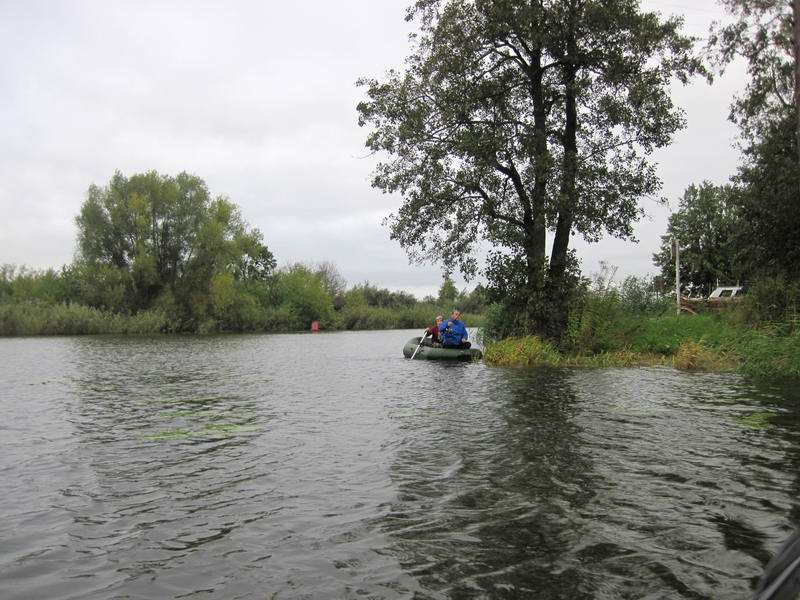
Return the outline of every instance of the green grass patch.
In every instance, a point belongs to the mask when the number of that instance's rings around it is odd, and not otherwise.
[[[741,344],[739,351],[744,359],[740,370],[747,375],[758,377],[769,377],[800,378],[800,333],[796,332],[788,335],[782,335],[769,331],[759,331],[752,334]]]
[[[723,319],[710,315],[682,316],[642,317],[628,317],[618,324],[618,341],[633,352],[669,355],[675,355],[683,343],[689,341],[702,344],[707,348],[731,349],[737,346],[746,335],[746,331],[729,323]]]
[[[564,366],[564,358],[554,346],[534,336],[527,336],[519,338],[510,338],[487,345],[484,351],[484,360],[489,364],[500,366],[547,366],[551,367]]]
[[[553,345],[534,337],[511,338],[488,344],[484,353],[486,363],[499,366],[600,367],[628,367],[658,365],[669,365],[682,370],[702,372],[737,372],[759,378],[800,378],[800,331],[787,334],[778,329],[750,329],[714,315],[647,317],[620,319],[607,328],[608,339],[614,342],[595,346],[611,348],[594,352],[582,351],[561,352]]]

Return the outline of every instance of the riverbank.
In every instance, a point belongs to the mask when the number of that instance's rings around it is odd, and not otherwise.
[[[209,319],[199,323],[177,323],[161,310],[144,310],[132,315],[127,315],[98,309],[78,304],[58,304],[27,302],[15,303],[0,303],[0,336],[95,335],[99,334],[144,335],[179,332],[214,333],[220,332],[277,333],[298,332],[297,320],[280,309],[266,310],[238,328],[232,328],[217,320]],[[330,317],[318,320],[323,331],[399,329],[424,329],[432,324],[436,314],[447,314],[448,308],[431,304],[420,304],[410,307],[396,308],[374,307],[359,305],[332,312]],[[466,313],[463,318],[470,328],[483,326],[485,321],[483,315]]]
[[[602,350],[595,352],[572,352],[559,350],[553,345],[534,337],[511,338],[488,344],[483,357],[488,364],[500,366],[541,366],[620,367],[669,365],[682,370],[708,372],[739,372],[750,376],[800,378],[800,332],[787,333],[774,328],[751,329],[708,315],[674,317],[644,317],[617,327],[606,336],[607,342]]]

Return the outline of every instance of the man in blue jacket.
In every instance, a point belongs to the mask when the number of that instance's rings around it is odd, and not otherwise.
[[[460,320],[461,314],[459,310],[454,310],[451,315],[450,319],[441,323],[439,329],[442,346],[446,348],[451,348],[468,349],[471,345],[468,339],[468,333],[465,324]]]

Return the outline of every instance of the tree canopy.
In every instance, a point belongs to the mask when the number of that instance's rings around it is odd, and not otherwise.
[[[678,210],[670,216],[666,235],[662,236],[660,251],[652,257],[654,262],[660,269],[665,281],[674,281],[675,269],[673,250],[673,239],[677,238],[680,250],[680,278],[683,286],[706,295],[716,286],[718,281],[723,284],[737,282],[744,274],[744,262],[738,253],[740,218],[733,198],[739,191],[732,185],[716,186],[708,181],[698,185],[692,185],[685,191]]]
[[[275,267],[274,257],[263,243],[261,233],[247,225],[236,206],[224,197],[211,198],[205,183],[198,177],[184,173],[172,178],[152,171],[127,178],[117,171],[106,187],[91,185],[77,218],[79,251],[76,266],[83,274],[81,279],[85,287],[96,288],[96,295],[89,289],[87,295],[91,304],[116,310],[134,311],[159,305],[178,310],[187,319],[200,319],[229,308],[237,294],[236,287],[241,293],[248,282],[267,278]]]
[[[641,215],[638,199],[658,193],[660,182],[648,157],[654,149],[664,146],[684,123],[681,112],[672,103],[668,87],[674,79],[685,81],[700,68],[691,52],[692,40],[679,33],[680,21],[641,11],[637,0],[535,0],[419,0],[409,9],[408,18],[419,20],[420,31],[404,72],[390,71],[384,80],[362,79],[369,98],[359,104],[360,123],[370,128],[366,146],[389,157],[376,168],[373,186],[402,195],[402,207],[389,218],[391,234],[415,260],[441,261],[447,269],[458,267],[468,278],[479,270],[473,251],[477,241],[485,240],[498,250],[499,270],[518,269],[529,329],[565,325],[563,290],[570,261],[570,236],[577,233],[592,241],[606,233],[623,238],[631,236],[633,221]],[[548,261],[545,243],[547,229],[555,234]]]
[[[735,20],[724,26],[714,26],[709,42],[710,48],[715,51],[722,69],[737,57],[743,57],[747,64],[749,80],[743,94],[735,98],[731,108],[731,119],[740,126],[744,138],[749,143],[762,136],[772,123],[788,121],[792,114],[796,143],[800,147],[800,38],[800,0],[720,0],[722,4]]]

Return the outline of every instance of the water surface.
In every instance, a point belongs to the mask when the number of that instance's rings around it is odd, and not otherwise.
[[[747,598],[765,562],[800,519],[800,403],[791,386],[757,385],[735,376],[686,374],[669,369],[523,370],[405,360],[401,353],[404,342],[418,332],[389,331],[334,334],[132,338],[100,337],[0,339],[0,477],[0,599],[138,598]]]

